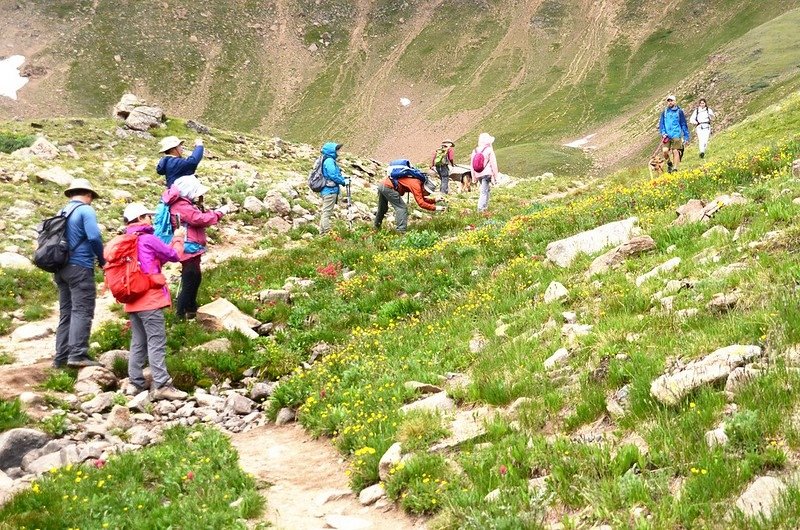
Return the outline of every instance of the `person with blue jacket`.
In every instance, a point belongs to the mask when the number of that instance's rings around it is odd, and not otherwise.
[[[676,104],[676,95],[668,95],[666,99],[667,106],[661,114],[659,122],[659,129],[662,136],[662,151],[668,166],[668,172],[671,173],[678,170],[678,166],[681,160],[685,143],[690,142],[690,134],[684,111]]]
[[[95,212],[90,203],[99,196],[86,179],[78,178],[73,180],[64,193],[71,201],[61,210],[61,215],[68,216],[65,231],[65,237],[70,249],[69,259],[66,266],[54,273],[54,279],[59,291],[59,320],[56,336],[56,351],[53,366],[58,369],[67,366],[75,368],[100,365],[88,356],[90,331],[95,309],[96,287],[94,277],[95,260],[101,267],[105,265],[103,254],[103,243]]]
[[[322,173],[326,180],[325,186],[320,192],[323,203],[321,212],[320,229],[320,234],[326,234],[330,229],[330,222],[334,207],[337,202],[341,185],[349,186],[351,180],[343,177],[337,162],[338,151],[343,145],[332,142],[326,142],[321,149],[321,154],[323,158],[322,169]]]
[[[158,162],[156,170],[159,175],[164,175],[166,182],[166,188],[170,188],[178,178],[195,174],[197,168],[203,157],[204,151],[203,142],[201,138],[195,139],[195,147],[191,155],[187,158],[183,158],[183,145],[184,141],[175,136],[169,136],[162,139],[159,144],[159,152],[164,155]]]

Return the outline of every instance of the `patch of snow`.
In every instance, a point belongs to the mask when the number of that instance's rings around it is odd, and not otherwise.
[[[400,98],[400,103],[403,107],[407,107],[410,106],[411,102],[411,100],[407,98],[403,97],[404,98]]]
[[[563,145],[566,147],[575,148],[580,148],[588,144],[589,142],[596,134],[590,134],[585,137]]]
[[[0,61],[0,96],[4,96],[17,101],[17,91],[21,89],[24,85],[28,83],[29,79],[20,75],[19,68],[25,63],[25,58],[20,55],[14,55]]]

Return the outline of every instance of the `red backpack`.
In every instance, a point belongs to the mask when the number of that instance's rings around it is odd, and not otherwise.
[[[151,287],[151,280],[149,275],[141,271],[138,259],[138,233],[120,235],[114,238],[107,244],[104,250],[104,257],[107,263],[104,267],[105,283],[117,301],[121,303],[127,303],[132,302],[145,294]]]
[[[484,152],[488,146],[479,152],[475,150],[472,159],[472,169],[476,172],[481,172],[486,168],[487,158],[484,154]]]

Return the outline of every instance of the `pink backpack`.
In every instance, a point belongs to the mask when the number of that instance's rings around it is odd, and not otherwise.
[[[484,154],[484,152],[488,146],[487,145],[484,149],[479,152],[473,150],[472,163],[472,169],[476,172],[480,173],[484,170],[488,161],[487,157]]]

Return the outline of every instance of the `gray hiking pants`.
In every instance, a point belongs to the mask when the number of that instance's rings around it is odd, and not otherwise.
[[[484,177],[481,177],[478,182],[480,187],[479,192],[479,198],[477,208],[478,212],[482,212],[487,210],[489,202],[490,194],[490,182],[491,178],[488,176]]]
[[[442,194],[449,194],[449,186],[450,174],[448,165],[443,165],[441,166],[435,166],[436,171],[440,178],[441,183],[440,190]]]
[[[88,358],[90,332],[95,309],[96,289],[93,269],[75,265],[68,265],[54,274],[54,280],[59,290],[59,322],[56,335],[56,352],[54,362],[55,366],[62,366],[70,361],[78,361]]]
[[[330,230],[331,218],[333,214],[334,208],[338,199],[338,194],[326,194],[328,195],[322,195],[323,206],[322,204],[320,227],[320,234],[325,234]]]
[[[159,388],[171,383],[171,379],[167,371],[165,360],[166,348],[166,339],[165,320],[162,308],[129,313],[132,334],[128,367],[128,373],[131,383],[141,388],[146,388],[143,372],[146,362],[150,365],[154,387]]]
[[[408,209],[400,194],[390,186],[379,183],[377,187],[378,191],[378,205],[374,225],[375,229],[380,229],[384,218],[388,210],[388,205],[391,204],[394,210],[394,214],[396,223],[396,231],[403,233],[407,230]]]

